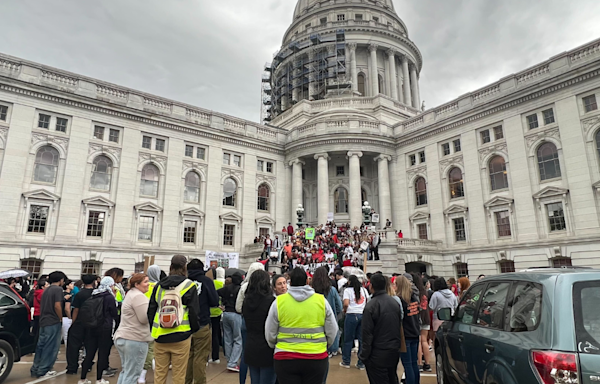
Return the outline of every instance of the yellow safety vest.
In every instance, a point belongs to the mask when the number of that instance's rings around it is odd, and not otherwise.
[[[151,282],[149,282],[149,286],[148,290],[145,294],[145,296],[149,299],[151,298],[154,288],[157,283]]]
[[[152,326],[151,336],[155,339],[157,339],[161,336],[176,333],[190,332],[191,328],[189,318],[189,311],[188,306],[182,303],[182,306],[184,311],[182,324],[174,328],[161,328],[159,318],[159,307],[155,314]],[[155,299],[159,306],[162,299],[166,291],[159,285],[156,290]],[[187,281],[189,282],[181,289],[180,294],[182,298],[185,294],[185,293],[195,286],[195,283],[191,281]]]
[[[211,307],[210,310],[210,317],[215,317],[222,316],[220,315],[224,312],[218,307]],[[215,289],[217,290],[221,289],[224,285],[224,283],[220,281],[216,280],[214,280]],[[219,301],[220,303],[220,299],[219,297]]]
[[[324,332],[324,328],[326,315],[326,306],[324,296],[316,293],[306,300],[301,302],[297,301],[288,293],[276,297],[279,322],[279,332],[277,338],[276,348],[286,352],[310,354],[318,354],[327,352],[327,340]]]

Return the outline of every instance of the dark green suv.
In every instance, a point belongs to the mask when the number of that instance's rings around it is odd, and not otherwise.
[[[436,334],[435,347],[438,383],[472,384],[476,383],[495,384],[549,384],[576,383],[583,384],[600,383],[600,270],[574,268],[560,269],[547,269],[539,268],[489,277],[476,282],[463,296],[454,315],[448,307],[438,310],[438,318],[445,321]]]

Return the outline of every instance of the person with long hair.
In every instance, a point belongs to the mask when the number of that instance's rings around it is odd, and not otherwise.
[[[404,276],[398,276],[395,281],[397,294],[401,300],[403,311],[403,326],[406,348],[406,352],[400,352],[400,358],[404,367],[406,379],[406,384],[420,384],[420,375],[417,360],[418,348],[420,337],[419,300],[418,296],[412,290],[412,283]]]
[[[469,278],[467,277],[460,277],[458,281],[459,298],[459,302],[461,298],[462,299],[463,296],[466,291],[467,291],[471,284]]]
[[[429,350],[428,335],[431,325],[428,306],[427,292],[425,287],[419,274],[413,273],[413,283],[419,291],[419,300],[420,304],[419,313],[421,321],[420,330],[420,340],[418,346],[418,366],[420,371],[431,372],[432,370],[429,361]]]
[[[275,296],[278,296],[287,293],[287,289],[288,290],[286,277],[283,275],[277,274],[273,276],[272,281],[273,289]]]
[[[32,334],[34,337],[35,344],[36,344],[39,336],[39,322],[41,311],[41,299],[45,289],[50,285],[46,278],[40,278],[37,282],[36,288],[33,294],[34,295],[33,306],[34,310],[33,317],[33,323]]]
[[[452,315],[458,304],[456,296],[448,288],[447,282],[443,277],[439,277],[434,281],[433,288],[434,292],[429,302],[429,307],[433,312],[432,328],[435,333],[443,322],[437,318],[437,311],[442,308],[451,308]]]
[[[248,283],[242,308],[242,312],[246,325],[246,344],[244,352],[244,359],[249,368],[251,380],[252,384],[275,384],[276,378],[273,359],[274,349],[269,346],[265,337],[265,323],[268,316],[271,305],[275,299],[271,285],[271,280],[269,274],[263,270],[256,270],[252,275]]]
[[[346,368],[350,368],[351,358],[351,353],[354,342],[354,340],[358,340],[359,345],[358,354],[360,355],[362,348],[362,330],[361,326],[362,320],[362,315],[367,302],[369,299],[369,295],[367,291],[362,285],[356,275],[351,275],[348,281],[348,286],[343,293],[343,305],[346,316],[344,323],[344,341],[342,351],[342,359],[340,366]],[[364,364],[358,359],[356,367],[361,370],[365,369]]]
[[[133,384],[139,378],[143,368],[148,348],[148,344],[152,339],[150,332],[147,315],[149,300],[145,295],[149,288],[149,279],[147,275],[143,273],[135,273],[129,280],[129,290],[123,302],[121,313],[121,324],[114,336],[114,342],[120,356],[123,369],[118,378],[118,384]]]

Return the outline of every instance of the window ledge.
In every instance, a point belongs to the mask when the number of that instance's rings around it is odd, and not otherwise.
[[[156,196],[144,195],[140,194],[139,197],[144,198],[152,199],[156,200],[159,198]]]
[[[428,208],[428,203],[426,204],[416,205],[415,208],[415,210],[418,210],[424,208]]]
[[[95,189],[90,187],[89,189],[91,192],[95,192],[102,193],[110,194],[110,188],[109,190]]]
[[[553,183],[551,182],[561,181],[562,179],[562,175],[561,177],[557,177],[549,179],[541,180],[540,179],[540,184]]]
[[[499,193],[508,192],[510,191],[510,187],[506,187],[508,188],[503,188],[499,189],[491,190],[490,194],[494,194]]]
[[[38,185],[48,186],[55,187],[55,183],[47,183],[39,181],[32,180],[31,184]]]

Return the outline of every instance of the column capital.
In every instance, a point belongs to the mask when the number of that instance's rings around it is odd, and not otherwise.
[[[357,43],[355,42],[350,42],[346,44],[349,50],[351,51],[355,51],[357,47]]]
[[[393,57],[397,52],[397,51],[391,48],[386,50],[386,53],[388,57]]]
[[[331,159],[328,154],[329,153],[324,152],[322,153],[318,153],[314,155],[314,159],[317,160],[321,158],[324,158],[325,160],[329,160]]]
[[[384,160],[388,161],[389,163],[392,159],[392,156],[383,154],[381,154],[374,158],[374,161],[378,162]]]
[[[294,159],[292,160],[291,160],[287,163],[291,166],[295,165],[293,164],[298,164],[305,165],[305,162],[303,160],[299,159]]]
[[[369,44],[368,49],[371,52],[373,52],[377,50],[379,46],[376,44]]]
[[[350,158],[354,156],[357,156],[359,158],[363,156],[363,153],[360,151],[350,151],[347,153],[347,157]]]

